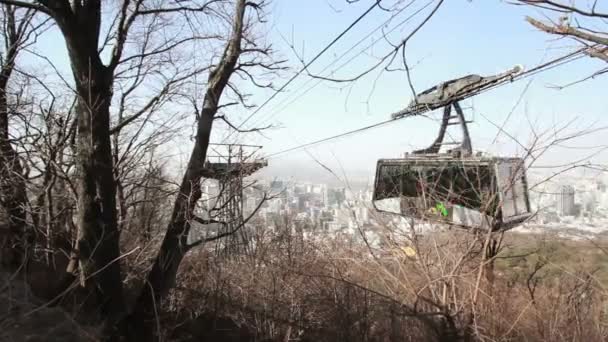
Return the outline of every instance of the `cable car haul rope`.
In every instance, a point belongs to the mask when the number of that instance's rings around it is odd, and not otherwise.
[[[596,46],[592,46],[587,48],[583,48],[538,65],[533,68],[502,78],[493,82],[484,82],[482,87],[470,87],[465,90],[461,95],[461,100],[480,94],[506,84],[516,82],[539,73],[564,64],[569,63],[583,57],[586,50],[592,49]],[[306,143],[268,154],[266,158],[270,159],[283,154],[303,149],[347,136],[353,135],[359,133],[391,123],[395,121],[414,116],[419,115],[432,110],[430,106],[422,108],[428,110],[421,110],[413,111],[409,106],[406,109],[393,113],[389,119],[373,124],[335,135],[321,139]],[[436,88],[434,87],[428,90]],[[452,82],[450,81],[444,83]]]

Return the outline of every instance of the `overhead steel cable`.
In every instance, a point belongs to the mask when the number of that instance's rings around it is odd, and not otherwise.
[[[459,97],[460,100],[466,98],[479,94],[506,84],[515,82],[534,75],[540,72],[544,71],[569,63],[582,57],[583,52],[589,48],[586,47],[544,63],[494,84],[492,86],[482,89],[477,92],[473,92],[463,97]],[[309,147],[354,134],[360,133],[364,131],[382,126],[395,121],[410,117],[422,115],[424,113],[417,111],[413,112],[403,113],[399,116],[370,125],[365,126],[360,128],[335,135],[293,147],[266,155],[267,159],[286,153]]]
[[[279,89],[275,90],[271,96],[267,99],[258,107],[242,122],[223,140],[225,141],[235,132],[242,128],[245,123],[246,123],[271,101],[309,67],[335,44],[372,11],[372,10],[380,5],[381,0],[376,0],[373,4],[345,29],[327,45],[312,59],[307,63],[286,82]]]
[[[381,126],[389,123],[395,121],[395,119],[389,119],[384,121],[370,125],[350,131],[326,138],[307,143],[284,150],[267,155],[265,158],[269,159],[277,155],[283,154],[289,152],[301,149],[322,143],[331,140],[358,133],[363,131]]]
[[[285,109],[301,98],[321,83],[326,80],[322,78],[315,78],[311,77],[295,92],[296,96],[288,97],[277,105],[266,117],[263,117],[255,123],[250,126],[252,127],[260,126],[262,125],[281,113]],[[412,1],[396,12],[384,22],[358,41],[338,57],[334,59],[319,72],[319,74],[324,72],[341,60],[357,47],[363,43],[375,33],[387,25],[410,6],[415,1]],[[352,62],[356,58],[360,56],[379,42],[386,40],[382,38],[379,38],[374,40],[346,61],[334,69],[332,73],[336,72]],[[388,31],[383,33],[383,38],[408,22],[416,15],[429,6],[434,1],[430,1],[425,5],[403,20],[398,23]],[[298,92],[315,80],[317,81],[302,92]]]

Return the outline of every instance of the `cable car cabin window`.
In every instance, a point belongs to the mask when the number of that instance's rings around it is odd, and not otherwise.
[[[399,198],[400,196],[411,197],[418,197],[418,192],[417,181],[419,178],[418,171],[409,167],[408,165],[381,165],[378,174],[378,179],[376,183],[375,196],[376,201],[388,198]]]
[[[427,205],[434,206],[441,202],[444,205],[457,205],[482,212],[492,215],[496,210],[498,204],[498,200],[496,195],[494,178],[488,165],[475,165],[471,166],[459,164],[453,164],[451,163],[445,166],[439,167],[430,166],[426,168],[425,194],[427,198]]]
[[[458,162],[441,162],[419,163],[415,161],[405,161],[400,163],[390,164],[379,163],[374,200],[376,204],[380,204],[384,211],[407,215],[421,216],[439,206],[447,208],[457,205],[493,216],[497,212],[498,200],[495,177],[489,165],[468,165]]]
[[[399,214],[410,212],[411,205],[404,206],[406,199],[415,200],[418,198],[420,186],[418,184],[418,179],[420,178],[419,171],[411,166],[409,163],[392,164],[386,164],[379,162],[374,192],[374,201],[375,205],[379,210],[392,213]]]

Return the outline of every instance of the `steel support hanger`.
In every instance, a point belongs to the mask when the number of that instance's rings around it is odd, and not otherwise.
[[[428,148],[413,151],[413,154],[437,154],[442,146],[450,144],[458,144],[461,146],[451,151],[459,153],[463,156],[470,156],[472,153],[472,144],[467,124],[471,122],[466,120],[459,101],[474,96],[487,89],[502,83],[510,81],[515,76],[523,71],[523,67],[518,65],[502,73],[492,76],[482,76],[474,74],[444,82],[429,89],[415,96],[413,100],[407,108],[391,115],[392,119],[399,119],[408,116],[420,115],[427,112],[444,107],[441,125],[437,138]],[[454,143],[443,142],[448,126],[460,124],[462,132],[462,141]],[[456,113],[452,116],[452,107]]]

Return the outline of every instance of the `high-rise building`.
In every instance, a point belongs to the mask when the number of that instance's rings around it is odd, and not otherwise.
[[[271,191],[276,192],[283,191],[285,187],[286,184],[282,181],[278,180],[275,180],[270,183],[270,185]]]
[[[333,189],[328,189],[327,194],[327,205],[339,205],[343,203],[345,201],[346,197],[345,188],[331,188]]]
[[[596,190],[602,193],[606,192],[606,183],[605,185],[602,181],[598,181],[596,184]]]
[[[369,222],[369,210],[367,207],[363,206],[361,206],[358,210],[357,217],[358,221],[364,224],[370,223]]]
[[[565,216],[570,216],[575,215],[576,208],[575,203],[575,188],[569,185],[565,185],[561,187],[559,192],[557,196],[557,210],[560,215]]]

